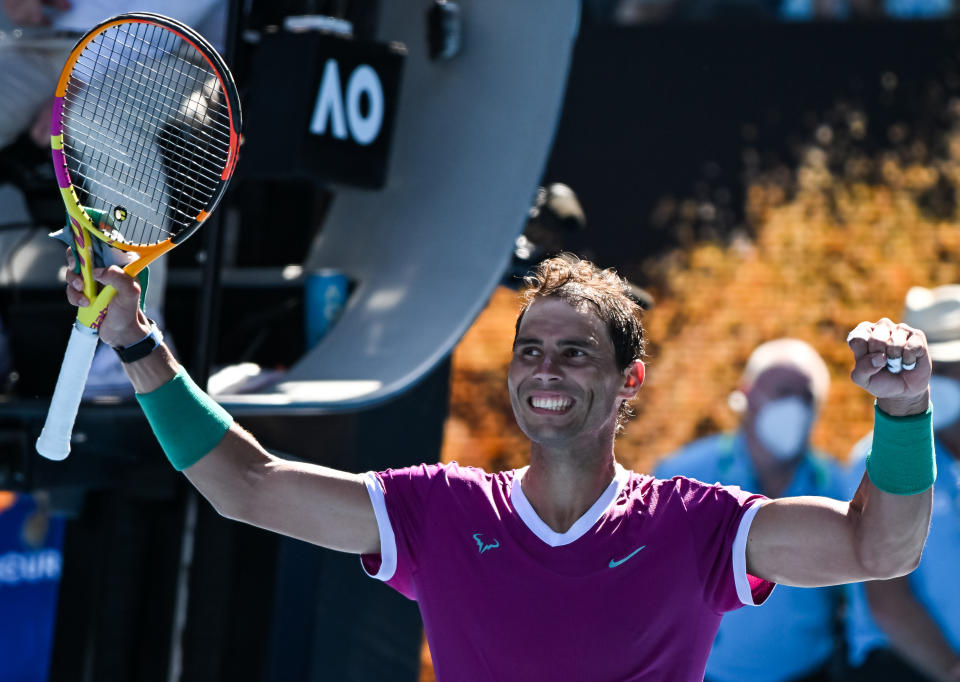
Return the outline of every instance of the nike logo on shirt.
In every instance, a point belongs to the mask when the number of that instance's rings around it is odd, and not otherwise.
[[[611,559],[609,563],[609,567],[612,568],[616,567],[624,563],[630,559],[646,547],[643,545],[622,559],[618,560]]]

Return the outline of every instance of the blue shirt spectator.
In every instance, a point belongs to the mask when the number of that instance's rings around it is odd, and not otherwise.
[[[826,20],[847,20],[857,16],[906,20],[929,20],[949,18],[953,13],[953,5],[951,0],[884,0],[880,1],[846,0],[782,0],[779,10],[780,19],[791,21]]]
[[[0,678],[6,682],[46,682],[49,672],[59,581],[62,568],[63,520],[49,515],[45,505],[33,496],[0,491]]]

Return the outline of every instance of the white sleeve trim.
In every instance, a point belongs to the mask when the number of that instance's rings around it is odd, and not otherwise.
[[[372,503],[378,527],[380,539],[380,554],[381,560],[380,567],[377,573],[373,574],[368,571],[365,564],[361,561],[364,572],[371,577],[384,581],[390,580],[396,571],[397,563],[397,553],[395,537],[389,518],[385,501],[385,494],[378,476],[373,472],[367,472],[364,476],[364,481]]]
[[[743,605],[756,606],[746,571],[746,550],[750,527],[757,512],[765,504],[765,500],[758,500],[749,507],[742,516],[732,549],[732,565],[737,595]]]

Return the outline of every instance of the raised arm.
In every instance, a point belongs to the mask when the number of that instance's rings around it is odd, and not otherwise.
[[[214,429],[214,440],[209,451],[192,453],[184,460],[181,453],[166,451],[169,458],[185,467],[183,472],[200,493],[224,516],[329,548],[352,553],[374,553],[379,551],[379,533],[373,509],[362,477],[316,465],[285,460],[271,455],[248,433],[228,417],[219,433]],[[136,282],[115,266],[95,273],[98,282],[116,287],[117,293],[100,328],[100,340],[113,346],[129,347],[150,334],[149,322],[138,307],[140,288]],[[141,395],[155,395],[159,388],[169,390],[181,369],[167,347],[161,343],[146,357],[123,365],[136,392]],[[81,279],[68,268],[68,300],[75,305],[86,305]],[[181,413],[193,410],[175,408],[147,416],[152,420],[181,420]],[[182,404],[191,400],[195,405],[216,407],[208,397],[197,390],[194,397],[177,395]],[[205,424],[183,424],[182,429],[207,429]]]
[[[787,585],[816,586],[898,577],[911,572],[919,562],[930,521],[934,464],[930,421],[928,412],[931,365],[923,333],[885,318],[876,323],[861,323],[847,338],[856,363],[850,378],[877,398],[872,460],[852,501],[841,502],[819,497],[783,498],[766,503],[753,520],[747,544],[747,569],[750,574]],[[895,358],[906,369],[899,371]],[[893,360],[892,371],[886,359]]]

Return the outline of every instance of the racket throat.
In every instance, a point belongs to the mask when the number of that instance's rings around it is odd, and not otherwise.
[[[126,220],[128,216],[127,210],[121,206],[116,206],[108,210],[101,210],[83,206],[83,210],[88,215],[95,226],[106,236],[112,241],[123,241],[120,228],[122,222]]]

